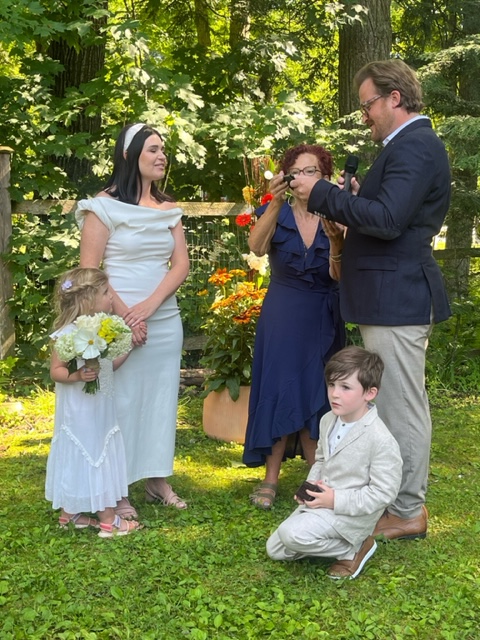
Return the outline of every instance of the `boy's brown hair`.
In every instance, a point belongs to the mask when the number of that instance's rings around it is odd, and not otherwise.
[[[384,363],[377,354],[356,346],[348,346],[338,352],[330,359],[325,368],[325,377],[327,384],[347,378],[357,372],[357,377],[364,390],[367,391],[373,387],[380,389],[381,380],[384,369]]]

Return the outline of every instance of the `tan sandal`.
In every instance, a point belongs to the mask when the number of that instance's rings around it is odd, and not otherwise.
[[[145,488],[145,499],[147,503],[152,503],[158,501],[164,506],[173,506],[179,509],[185,509],[188,507],[187,503],[180,498],[173,490],[171,486],[166,482],[167,493],[163,496],[157,493],[150,488],[147,481]]]
[[[114,519],[113,523],[109,524],[100,522],[100,531],[97,535],[102,538],[110,538],[120,536],[124,536],[142,528],[142,526],[137,521],[131,520],[126,520],[116,515]]]
[[[114,510],[116,515],[126,520],[135,520],[138,518],[138,514],[135,508],[134,508],[126,497],[122,497],[122,499],[118,501],[116,506]]]
[[[84,529],[90,527],[99,528],[100,524],[98,520],[87,516],[82,513],[78,513],[68,517],[66,516],[60,516],[58,521],[60,528],[64,529],[68,529],[71,524],[76,529]],[[79,522],[79,518],[86,518],[87,522]]]
[[[250,502],[259,508],[266,510],[270,510],[276,498],[277,492],[277,484],[266,482],[262,482],[254,491],[249,497],[250,498]]]

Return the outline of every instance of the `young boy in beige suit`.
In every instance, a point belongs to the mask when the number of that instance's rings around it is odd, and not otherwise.
[[[306,490],[303,499],[296,495],[295,499],[300,506],[276,529],[267,542],[267,553],[274,560],[294,560],[309,556],[337,558],[328,571],[328,576],[335,579],[357,577],[367,561],[376,551],[376,543],[371,534],[382,513],[395,499],[399,489],[402,475],[402,462],[397,442],[378,415],[372,402],[378,393],[384,366],[379,356],[359,347],[350,346],[336,353],[326,365],[325,374],[331,411],[321,418],[320,433],[314,463],[306,480],[316,486],[317,490]]]

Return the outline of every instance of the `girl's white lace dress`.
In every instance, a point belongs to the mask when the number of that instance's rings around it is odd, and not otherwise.
[[[53,437],[47,463],[45,498],[52,502],[54,509],[62,508],[69,513],[90,512],[97,512],[109,507],[115,507],[117,501],[128,494],[125,451],[123,439],[116,417],[114,398],[112,361],[100,359],[100,388],[94,396],[83,392],[84,382],[64,383],[55,383],[55,413]],[[65,332],[70,332],[75,328],[72,324],[51,335],[54,338]],[[78,359],[78,366],[83,366],[83,360]]]

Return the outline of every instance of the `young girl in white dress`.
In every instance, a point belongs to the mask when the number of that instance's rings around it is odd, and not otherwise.
[[[67,362],[62,362],[56,352],[52,350],[50,373],[55,383],[55,416],[53,437],[47,464],[46,483],[46,499],[52,502],[54,509],[61,509],[59,523],[61,527],[73,526],[79,529],[90,527],[100,529],[98,536],[106,538],[132,533],[141,526],[135,521],[128,521],[115,514],[115,507],[128,493],[125,452],[123,438],[117,423],[113,390],[113,370],[123,363],[128,354],[113,360],[101,359],[99,373],[85,366],[84,360],[77,360],[78,371],[69,374]],[[57,318],[54,325],[56,331],[50,336],[54,339],[75,329],[73,322],[81,315],[89,315],[99,312],[112,313],[112,299],[106,274],[98,268],[76,268],[62,275],[57,285],[56,294]],[[98,377],[101,385],[95,394],[84,393],[83,387],[86,382],[94,381]],[[99,519],[88,516],[84,512],[97,514]]]

